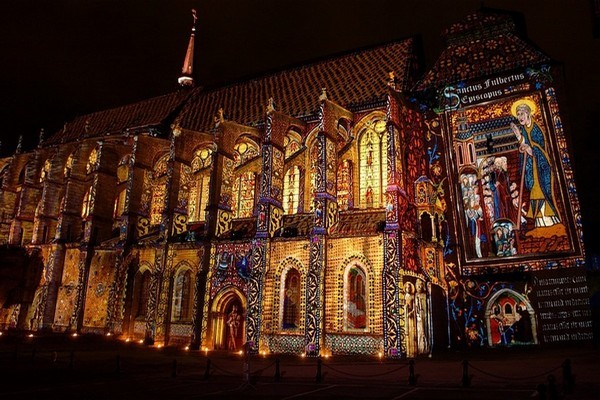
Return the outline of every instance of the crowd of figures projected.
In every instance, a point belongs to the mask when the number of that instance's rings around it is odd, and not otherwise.
[[[453,116],[455,123],[455,148],[458,154],[457,160],[464,221],[464,229],[467,246],[467,259],[477,259],[495,257],[508,257],[534,253],[565,250],[569,248],[568,236],[563,222],[564,204],[558,188],[556,167],[553,162],[554,154],[549,137],[549,127],[545,120],[539,95],[520,98],[513,98],[490,105],[474,107],[457,111]]]

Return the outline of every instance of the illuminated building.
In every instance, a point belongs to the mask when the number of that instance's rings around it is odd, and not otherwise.
[[[106,334],[167,345],[190,344],[193,349],[239,350],[246,342],[250,351],[315,355],[357,353],[398,357],[426,355],[449,346],[503,346],[591,340],[592,332],[585,271],[579,203],[559,107],[559,66],[520,37],[511,18],[501,13],[478,11],[446,30],[446,47],[431,70],[420,72],[414,37],[401,40],[217,88],[195,88],[193,76],[194,29],[177,91],[160,97],[75,118],[32,150],[1,159],[2,176],[0,240],[7,244],[2,256],[13,268],[4,267],[1,319],[4,328]]]

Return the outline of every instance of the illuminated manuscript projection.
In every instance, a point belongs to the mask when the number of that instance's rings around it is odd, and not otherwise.
[[[557,165],[558,156],[554,138],[554,127],[548,121],[549,109],[545,106],[543,93],[532,93],[525,95],[513,96],[490,103],[462,108],[458,108],[450,113],[453,139],[456,156],[454,163],[458,173],[458,197],[463,219],[462,228],[467,259],[476,259],[525,255],[536,253],[558,252],[570,250],[571,242],[567,228],[568,220],[565,208],[565,200]],[[467,102],[474,97],[465,95],[460,102]]]

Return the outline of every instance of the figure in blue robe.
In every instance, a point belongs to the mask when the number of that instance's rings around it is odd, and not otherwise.
[[[554,190],[555,180],[550,161],[548,143],[541,128],[531,117],[531,109],[527,104],[523,103],[516,106],[517,116],[520,126],[511,122],[511,127],[519,143],[519,149],[521,153],[521,168],[524,168],[524,187],[529,193],[529,205],[526,216],[534,220],[535,227],[548,226],[560,223],[560,219],[554,203]]]

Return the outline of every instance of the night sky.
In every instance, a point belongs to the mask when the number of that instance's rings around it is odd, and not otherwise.
[[[444,28],[482,7],[519,12],[522,16],[529,41],[555,60],[563,64],[566,102],[562,104],[563,119],[572,151],[578,191],[582,205],[584,236],[588,253],[600,254],[600,236],[595,232],[600,223],[600,207],[596,206],[597,157],[595,145],[599,134],[597,116],[600,112],[600,38],[593,38],[592,0],[521,0],[517,1],[425,0],[210,0],[194,1],[122,0],[118,1],[78,0],[32,1],[0,1],[0,80],[1,156],[13,154],[19,134],[24,136],[24,151],[36,146],[41,127],[49,136],[76,116],[134,102],[176,90],[192,22],[191,9],[196,8],[198,17],[195,72],[197,85],[213,86],[364,47],[417,35],[422,41],[425,68],[430,67],[435,61],[443,45],[440,34]]]

